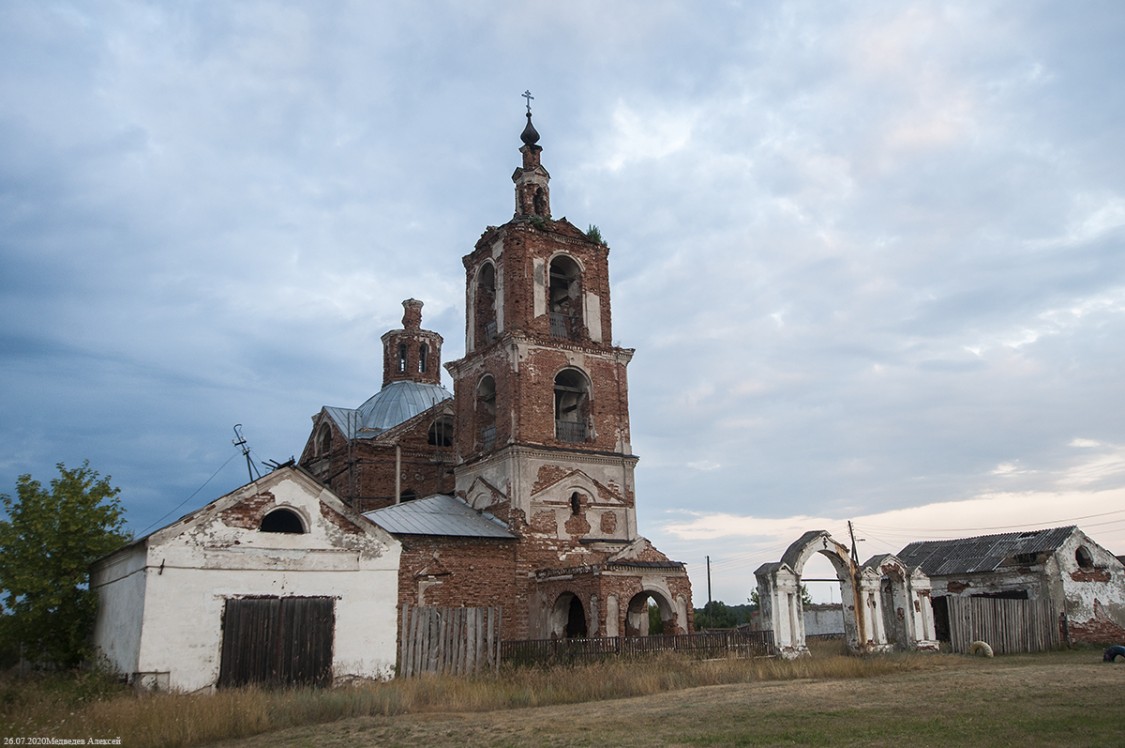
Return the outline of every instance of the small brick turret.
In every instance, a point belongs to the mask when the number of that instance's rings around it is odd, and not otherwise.
[[[421,329],[421,312],[424,302],[414,299],[407,299],[402,302],[404,307],[403,328],[386,332],[381,338],[384,350],[383,387],[395,381],[409,381],[427,384],[440,385],[442,335],[435,332]]]

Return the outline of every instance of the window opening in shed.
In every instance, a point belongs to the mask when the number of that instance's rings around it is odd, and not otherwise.
[[[305,533],[304,525],[299,515],[290,509],[280,508],[272,511],[263,517],[260,527],[260,532],[296,534],[301,534]]]
[[[1085,569],[1092,568],[1094,564],[1092,555],[1088,549],[1084,546],[1079,546],[1076,550],[1075,555],[1076,561],[1079,567]]]

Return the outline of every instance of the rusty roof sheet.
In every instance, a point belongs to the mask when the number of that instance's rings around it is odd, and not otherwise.
[[[444,495],[434,495],[426,498],[402,503],[364,513],[365,517],[392,534],[511,539],[515,537],[502,522],[490,514],[477,511],[459,499]]]
[[[908,567],[920,567],[930,577],[995,571],[1008,559],[1018,554],[1053,553],[1077,530],[1074,525],[1033,531],[980,536],[961,539],[933,541],[917,541],[906,546],[897,556]]]

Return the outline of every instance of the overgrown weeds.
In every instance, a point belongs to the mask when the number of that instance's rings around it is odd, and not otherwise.
[[[212,694],[136,693],[100,675],[43,678],[0,684],[0,721],[7,736],[72,737],[119,737],[130,746],[192,746],[294,726],[323,723],[358,716],[390,716],[408,713],[485,711],[605,700],[662,693],[691,687],[772,680],[866,678],[894,672],[940,667],[947,657],[910,654],[859,658],[835,653],[792,661],[768,659],[696,661],[669,654],[642,660],[611,660],[563,668],[507,668],[499,673],[470,678],[432,677],[369,683],[331,689],[264,690],[255,688],[225,690]]]

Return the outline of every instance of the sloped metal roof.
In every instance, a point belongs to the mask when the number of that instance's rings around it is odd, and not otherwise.
[[[434,495],[427,498],[406,502],[365,513],[364,516],[390,533],[395,534],[514,539],[515,537],[502,522],[489,514],[476,511],[466,503],[454,497],[443,495]]]
[[[393,427],[432,407],[438,403],[452,397],[451,393],[442,386],[408,381],[396,381],[388,384],[357,409],[359,417],[359,428],[363,430],[385,430]]]
[[[326,406],[325,410],[335,422],[338,428],[351,438],[371,438],[410,419],[440,402],[452,398],[452,394],[442,386],[408,381],[397,381],[388,384],[356,409]]]
[[[1024,554],[1053,553],[1074,533],[1075,525],[1034,531],[980,536],[961,539],[934,541],[920,541],[909,544],[897,554],[899,559],[909,567],[920,566],[928,576],[946,576],[956,574],[978,573],[994,571],[1015,555]]]

